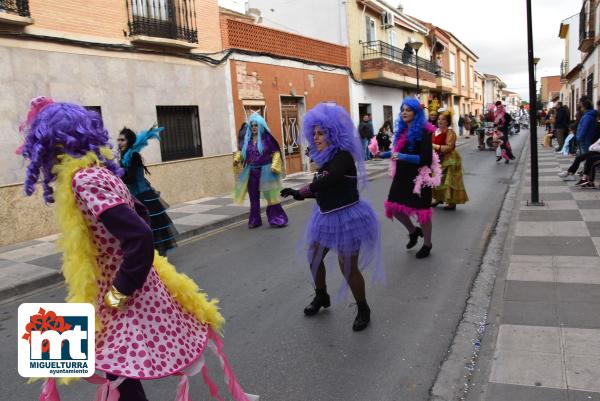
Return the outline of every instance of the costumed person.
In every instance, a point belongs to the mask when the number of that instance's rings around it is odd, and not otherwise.
[[[444,111],[439,116],[438,121],[439,127],[435,132],[433,136],[433,149],[438,155],[441,161],[442,173],[442,177],[441,184],[433,189],[433,197],[435,200],[431,207],[435,207],[446,202],[445,210],[455,210],[457,204],[465,204],[468,200],[468,196],[465,189],[463,179],[462,159],[456,148],[456,142],[457,138],[456,134],[450,126],[452,119],[451,111]]]
[[[253,113],[248,121],[241,151],[234,154],[234,169],[244,168],[239,175],[234,194],[235,201],[239,204],[243,203],[247,192],[250,200],[250,211],[248,227],[252,229],[262,226],[260,207],[260,194],[262,193],[268,204],[266,212],[269,223],[272,227],[283,227],[287,225],[288,218],[281,205],[279,192],[281,191],[282,157],[280,147],[276,139],[272,136],[264,118],[257,113]]]
[[[158,139],[163,127],[155,128],[141,132],[137,135],[130,129],[125,127],[120,132],[117,141],[121,156],[120,163],[125,172],[121,178],[131,193],[148,209],[150,218],[154,241],[154,247],[161,256],[165,256],[169,250],[174,249],[177,245],[176,241],[177,231],[167,212],[169,205],[161,198],[159,193],[153,188],[145,177],[145,173],[150,174],[144,165],[140,153],[143,148],[147,146],[150,139]]]
[[[324,259],[329,251],[337,252],[340,268],[347,284],[343,285],[340,294],[349,286],[357,304],[357,314],[352,326],[354,331],[364,330],[370,322],[370,309],[366,300],[364,279],[361,272],[371,266],[374,270],[373,281],[383,280],[383,267],[381,259],[380,228],[377,216],[369,204],[359,197],[359,181],[366,180],[364,164],[364,156],[360,139],[349,115],[342,107],[332,103],[321,103],[308,112],[303,119],[302,129],[304,140],[310,145],[310,156],[319,168],[312,183],[297,190],[290,188],[284,188],[280,194],[284,197],[293,196],[297,201],[315,197],[317,203],[308,224],[305,239],[308,250],[308,258],[315,285],[315,297],[304,310],[305,315],[312,316],[318,313],[320,309],[329,307],[331,303],[326,286],[326,273]]]
[[[499,152],[497,149],[497,162],[504,158],[507,165],[510,160],[516,159],[512,152],[512,148],[509,141],[509,137],[510,125],[512,118],[509,113],[507,113],[501,101],[496,101],[496,109],[494,113],[494,123],[497,129],[495,133],[495,140],[499,146]]]
[[[409,232],[409,241],[406,246],[409,250],[417,245],[419,237],[424,237],[424,243],[416,254],[417,259],[429,257],[432,247],[432,211],[431,207],[432,199],[432,188],[440,184],[441,178],[441,170],[437,157],[432,149],[432,134],[436,128],[428,123],[418,100],[413,98],[405,98],[402,104],[400,116],[397,120],[394,138],[392,146],[392,151],[379,153],[378,157],[392,159],[392,175],[393,179],[387,200],[384,205],[386,217],[399,220]],[[414,215],[421,226],[416,228],[411,219]]]
[[[236,379],[223,352],[219,334],[224,321],[214,300],[209,300],[190,278],[180,273],[153,249],[153,238],[147,210],[129,191],[119,177],[122,172],[112,152],[108,134],[99,115],[75,104],[54,102],[44,97],[33,99],[26,123],[22,125],[25,131],[25,141],[18,151],[28,162],[24,187],[27,196],[35,192],[37,183],[41,182],[45,203],[55,203],[57,219],[61,234],[58,244],[63,254],[62,270],[68,290],[67,302],[92,303],[96,312],[96,370],[107,375],[96,374],[86,380],[99,386],[95,400],[147,401],[141,381],[172,376],[181,376],[175,401],[189,401],[189,376],[200,371],[212,394],[218,396],[214,382],[209,378],[204,360],[204,352],[208,347],[216,354],[224,370],[225,381],[235,401],[252,401],[258,398],[244,393]],[[44,384],[39,401],[60,401],[55,378],[48,378]]]
[[[386,120],[378,132],[376,139],[379,151],[385,152],[385,151],[389,150],[391,143],[390,137],[392,133],[392,125],[390,121]]]

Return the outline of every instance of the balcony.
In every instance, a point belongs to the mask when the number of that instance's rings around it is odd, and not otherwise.
[[[436,89],[444,93],[452,93],[453,89],[455,85],[455,78],[454,73],[443,71],[439,71],[436,78]]]
[[[588,53],[593,49],[595,40],[595,32],[593,28],[595,26],[595,22],[590,18],[596,14],[593,12],[588,12],[591,5],[589,0],[584,2],[582,8],[580,12],[580,16],[579,49],[581,52]]]
[[[195,47],[198,41],[195,6],[194,0],[127,0],[128,22],[130,39],[134,42],[189,48]]]
[[[24,26],[34,23],[30,15],[28,0],[0,0],[0,23],[4,23]]]
[[[398,48],[381,41],[362,42],[362,57],[361,64],[362,80],[388,86],[415,88],[418,82],[416,78],[417,64],[419,69],[419,85],[423,88],[435,89],[437,84],[437,79],[436,72],[441,73],[434,63],[428,60],[403,51],[403,49]]]

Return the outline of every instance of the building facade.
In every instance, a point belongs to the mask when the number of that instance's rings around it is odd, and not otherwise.
[[[571,119],[575,119],[577,99],[581,97],[581,80],[580,75],[583,66],[581,62],[582,60],[579,48],[580,41],[579,24],[580,17],[578,13],[560,22],[559,37],[563,39],[564,47],[564,57],[560,66],[560,80],[561,84],[560,97],[561,102],[570,109]]]
[[[484,74],[484,107],[486,111],[490,106],[494,105],[498,101],[502,101],[502,90],[507,86],[498,76],[490,74]]]
[[[3,105],[0,109],[0,197],[11,204],[0,212],[0,221],[9,222],[13,228],[0,241],[0,245],[49,234],[54,231],[51,209],[40,205],[39,199],[23,198],[24,164],[13,152],[22,140],[17,133],[18,124],[26,118],[29,99],[42,95],[61,101],[76,102],[100,113],[113,139],[124,125],[138,131],[157,123],[166,127],[161,142],[153,142],[142,154],[152,174],[152,183],[171,204],[229,191],[234,183],[231,176],[219,177],[211,172],[230,168],[235,131],[231,102],[231,92],[228,88],[230,70],[225,63],[209,62],[196,54],[213,53],[222,50],[217,0],[150,0],[146,2],[127,1],[55,2],[44,0],[24,0],[15,2],[0,2],[0,75]]]
[[[545,109],[553,107],[554,103],[559,99],[561,90],[561,78],[558,74],[557,76],[548,76],[540,78],[540,99],[542,104]]]
[[[347,47],[302,36],[256,24],[256,18],[246,16],[221,8],[221,30],[224,49],[239,49],[245,52],[232,52],[228,65],[230,72],[233,111],[236,126],[240,127],[253,112],[259,112],[266,120],[274,136],[282,146],[286,174],[309,170],[310,161],[305,154],[305,145],[301,139],[301,121],[305,112],[321,102],[334,102],[349,110],[350,106],[348,66],[348,51]]]

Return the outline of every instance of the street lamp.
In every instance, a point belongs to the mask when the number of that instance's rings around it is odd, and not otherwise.
[[[530,102],[530,149],[531,155],[530,159],[531,177],[531,199],[527,204],[533,206],[543,206],[544,202],[539,200],[539,176],[538,163],[537,140],[537,95],[536,68],[540,58],[534,58],[533,39],[532,14],[531,0],[526,0],[527,22],[528,50],[529,83]]]
[[[412,41],[414,42],[409,42],[409,46],[415,51],[416,71],[417,85],[417,97],[419,96],[420,92],[419,71],[419,63],[418,52],[421,47],[422,47],[423,43],[418,41]]]

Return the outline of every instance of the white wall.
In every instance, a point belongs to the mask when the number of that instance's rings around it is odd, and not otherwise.
[[[255,8],[261,11],[262,24],[269,27],[290,32],[317,39],[346,46],[348,45],[348,35],[346,5],[347,1],[341,0],[268,0],[247,0],[247,8]]]
[[[569,25],[567,49],[568,51],[569,68],[570,70],[577,66],[582,60],[581,53],[578,49],[579,43],[579,13],[562,22]]]
[[[398,117],[403,99],[406,94],[402,89],[368,85],[362,85],[350,80],[350,94],[351,116],[356,125],[360,122],[359,107],[359,103],[371,104],[372,119],[375,135],[384,122],[383,105],[392,106],[394,123]]]
[[[27,42],[28,48],[21,48],[23,41],[0,39],[0,86],[2,90],[0,97],[0,185],[23,182],[24,166],[21,158],[13,152],[22,141],[17,128],[27,115],[30,98],[43,95],[51,97],[56,101],[72,102],[87,106],[101,106],[104,123],[114,140],[123,125],[138,131],[149,127],[157,121],[156,106],[198,106],[204,157],[232,152],[235,129],[232,125],[230,77],[228,66],[212,67],[189,60],[82,49],[74,47],[36,42]],[[154,141],[142,154],[146,163],[161,162],[160,145]]]

